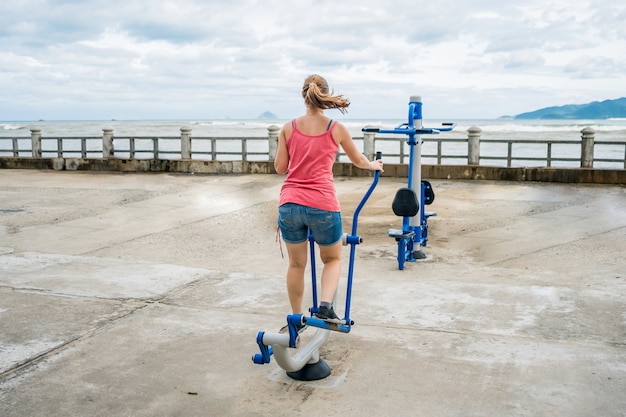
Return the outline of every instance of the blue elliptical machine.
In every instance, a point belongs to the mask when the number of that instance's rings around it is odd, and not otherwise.
[[[329,366],[319,355],[318,349],[328,338],[330,331],[338,331],[344,333],[349,333],[354,322],[350,317],[350,310],[356,245],[362,243],[362,237],[357,235],[358,216],[377,184],[380,176],[380,171],[375,171],[373,181],[354,212],[351,234],[343,234],[343,245],[350,245],[350,252],[344,317],[340,323],[328,322],[314,317],[318,310],[317,284],[315,262],[315,241],[309,230],[310,260],[312,279],[312,306],[309,310],[310,316],[299,314],[287,315],[287,332],[283,333],[258,332],[256,340],[261,352],[253,355],[252,359],[255,364],[268,364],[273,354],[279,366],[286,371],[288,376],[297,380],[309,381],[323,379],[330,375],[331,371]],[[304,346],[300,346],[300,333],[306,329],[303,325],[317,328],[316,333]],[[381,152],[376,152],[376,159],[381,159]],[[302,327],[299,333],[298,327]]]
[[[421,179],[421,135],[430,134],[437,134],[443,131],[450,131],[454,129],[456,123],[443,123],[441,127],[435,128],[425,128],[422,124],[422,102],[420,96],[410,96],[408,122],[400,125],[391,130],[387,130],[376,128],[363,128],[362,131],[367,132],[407,135],[410,152],[407,187],[401,188],[397,191],[392,204],[392,209],[397,216],[403,216],[402,229],[388,229],[388,236],[394,238],[398,245],[398,254],[397,258],[400,271],[404,269],[405,262],[412,262],[427,257],[420,248],[427,245],[428,235],[428,218],[437,214],[425,211],[424,206],[433,203],[435,196],[434,191],[430,183]],[[416,184],[421,184],[419,191],[419,198],[416,190]]]

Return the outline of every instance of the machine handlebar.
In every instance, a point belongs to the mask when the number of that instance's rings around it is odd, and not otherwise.
[[[456,126],[456,123],[450,122],[444,122],[440,127],[434,128],[424,128],[418,129],[414,127],[410,127],[405,123],[400,125],[393,129],[383,129],[372,127],[368,127],[362,128],[362,132],[377,133],[404,134],[419,134],[439,134],[440,132],[449,131],[453,130]]]

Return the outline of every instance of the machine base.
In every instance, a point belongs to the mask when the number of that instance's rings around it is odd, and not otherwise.
[[[311,364],[306,364],[301,370],[293,372],[287,372],[288,376],[293,379],[303,381],[311,381],[323,379],[327,377],[331,374],[331,370],[327,363],[321,358],[318,362]]]

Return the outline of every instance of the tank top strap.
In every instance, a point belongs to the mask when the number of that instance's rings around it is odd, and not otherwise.
[[[332,125],[334,121],[331,119],[329,122],[328,126],[327,127],[327,131],[329,131],[330,130]]]

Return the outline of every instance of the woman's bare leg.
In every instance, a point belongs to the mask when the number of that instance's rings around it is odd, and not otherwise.
[[[308,254],[307,250],[308,246],[308,241],[297,244],[292,244],[286,243],[286,246],[289,258],[289,265],[286,280],[288,295],[293,314],[302,314],[303,295],[305,286],[304,281],[304,274],[307,263]]]
[[[321,284],[322,288],[320,301],[325,302],[332,303],[340,279],[341,269],[342,243],[338,242],[337,244],[330,246],[320,246],[320,255],[321,259],[324,264],[321,280]]]

